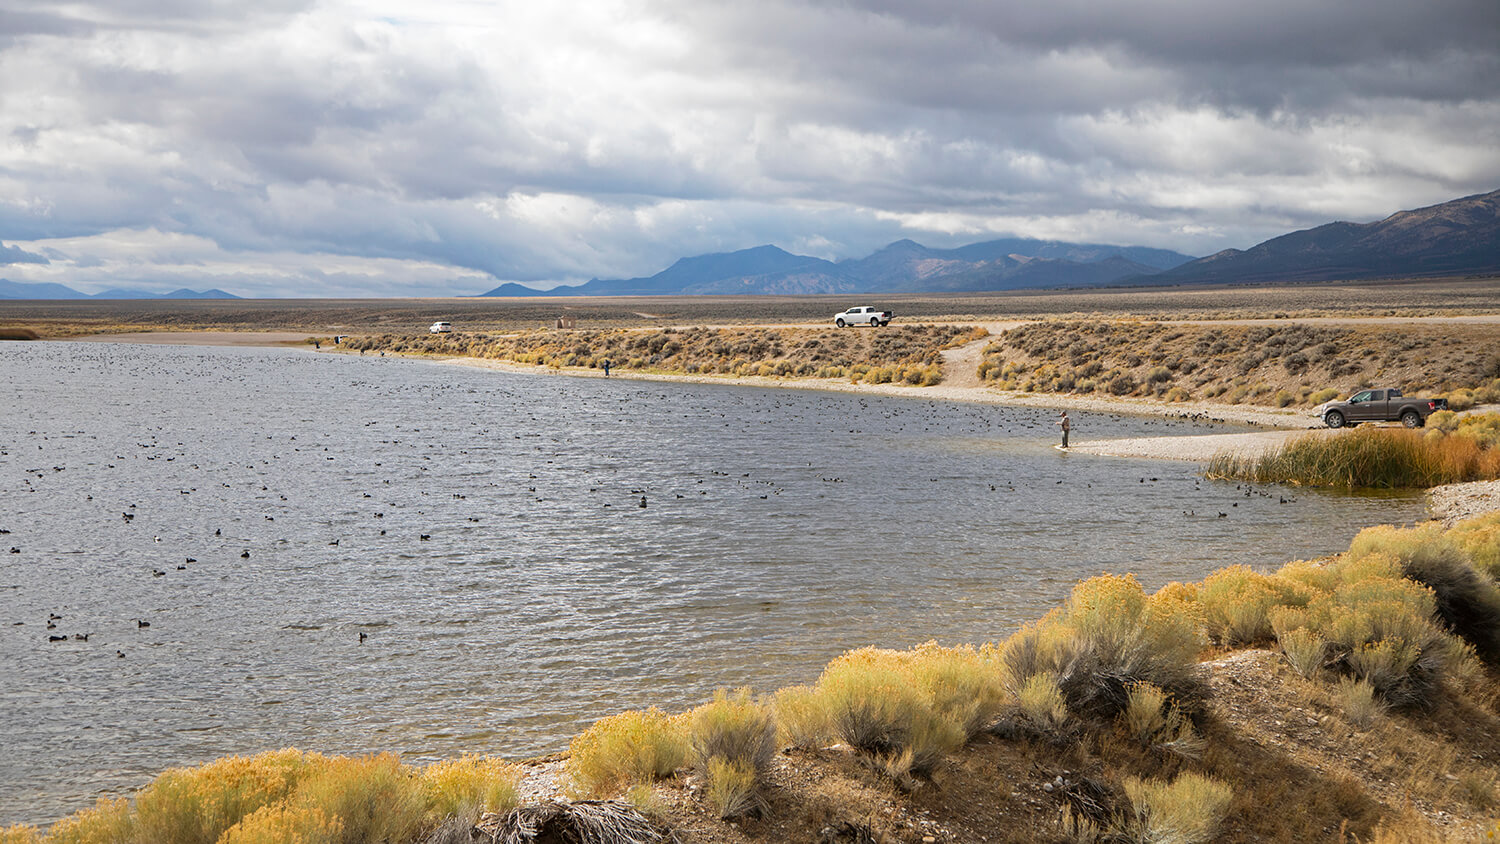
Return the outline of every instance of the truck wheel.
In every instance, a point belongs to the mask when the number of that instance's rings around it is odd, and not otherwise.
[[[836,327],[842,328],[846,325],[845,321],[841,318],[836,319]]]
[[[871,318],[870,323],[872,327],[880,327],[880,322],[878,318]]]
[[[1344,414],[1338,411],[1329,411],[1324,418],[1325,425],[1329,428],[1340,428],[1344,426],[1346,421]]]
[[[1414,428],[1422,426],[1423,421],[1419,413],[1414,410],[1406,410],[1401,414],[1400,419],[1401,423],[1407,428]]]

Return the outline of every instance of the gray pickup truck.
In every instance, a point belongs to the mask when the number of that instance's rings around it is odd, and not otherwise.
[[[1334,400],[1319,406],[1315,411],[1329,428],[1338,428],[1371,421],[1400,421],[1405,427],[1414,428],[1424,425],[1428,416],[1437,411],[1447,409],[1447,399],[1405,397],[1399,389],[1370,389],[1358,392],[1345,400]]]

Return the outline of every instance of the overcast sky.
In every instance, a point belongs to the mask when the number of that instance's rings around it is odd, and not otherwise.
[[[656,273],[678,257],[768,244],[833,260],[862,256],[901,237],[940,247],[1011,235],[1168,248],[1198,256],[1337,219],[1371,222],[1392,212],[1500,188],[1500,3],[1495,0],[877,0],[873,2],[649,0],[483,2],[479,0],[81,0],[0,0],[0,277],[98,291],[112,286],[222,288],[244,296],[389,296],[475,294],[508,280],[540,286]]]

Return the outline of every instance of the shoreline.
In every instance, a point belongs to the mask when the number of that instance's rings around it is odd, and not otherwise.
[[[609,378],[668,383],[743,386],[766,388],[811,390],[1022,407],[1066,409],[1109,414],[1126,414],[1297,430],[1312,428],[1312,421],[1298,414],[1269,408],[1220,405],[1202,402],[1167,403],[1135,399],[1003,391],[981,386],[960,386],[944,383],[926,387],[857,383],[841,379],[782,378],[763,376],[743,376],[727,377],[617,370]],[[516,373],[567,377],[604,378],[602,371],[582,368],[562,368],[483,358],[400,355],[405,358],[427,360],[436,363]]]

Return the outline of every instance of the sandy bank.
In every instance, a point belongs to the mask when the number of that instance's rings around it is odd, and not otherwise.
[[[95,342],[167,345],[254,347],[279,346],[289,344],[300,344],[313,334],[302,332],[205,331],[200,332],[183,331],[179,332],[138,332],[101,334],[61,338],[57,339],[72,342]]]
[[[1326,429],[1314,430],[1285,430],[1232,434],[1192,435],[1122,439],[1079,443],[1069,449],[1070,453],[1180,460],[1207,462],[1220,452],[1231,452],[1243,457],[1257,457],[1280,447],[1291,440],[1306,435],[1328,435],[1337,433]]]

